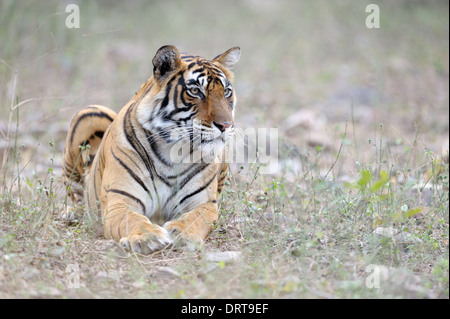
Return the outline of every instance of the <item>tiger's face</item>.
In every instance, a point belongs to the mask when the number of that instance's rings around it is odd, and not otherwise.
[[[240,57],[240,48],[233,48],[218,56],[212,60],[208,60],[201,57],[184,54],[180,55],[177,49],[172,46],[167,46],[160,49],[153,60],[154,70],[153,76],[156,94],[146,110],[150,115],[139,117],[145,119],[141,124],[155,136],[160,144],[165,143],[164,147],[174,161],[174,155],[180,159],[179,152],[184,150],[182,158],[189,154],[196,153],[201,154],[202,160],[210,160],[221,153],[234,132],[234,115],[236,99],[232,83],[233,77],[230,70]]]

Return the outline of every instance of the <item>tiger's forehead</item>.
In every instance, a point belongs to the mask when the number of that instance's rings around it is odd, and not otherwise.
[[[223,71],[215,64],[211,61],[199,56],[188,55],[183,53],[180,58],[187,64],[186,75],[186,84],[194,84],[200,85],[205,88],[210,84],[215,82],[217,83],[221,83],[223,87],[229,86],[229,81]]]

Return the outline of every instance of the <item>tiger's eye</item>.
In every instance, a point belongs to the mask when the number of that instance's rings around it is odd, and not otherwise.
[[[232,91],[232,89],[230,88],[225,88],[224,91],[224,96],[227,97],[231,95]]]
[[[196,87],[192,88],[190,88],[189,91],[189,93],[193,95],[196,95],[201,91]]]

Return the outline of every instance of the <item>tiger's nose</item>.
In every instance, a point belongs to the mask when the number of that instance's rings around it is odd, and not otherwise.
[[[224,132],[226,128],[230,127],[232,124],[233,123],[226,121],[228,122],[213,122],[214,125],[222,132]]]

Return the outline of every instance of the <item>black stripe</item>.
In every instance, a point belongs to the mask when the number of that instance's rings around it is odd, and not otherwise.
[[[128,197],[133,200],[137,202],[141,207],[144,215],[145,215],[146,209],[144,204],[141,200],[130,194],[124,191],[116,189],[109,189],[105,191],[110,192],[122,195]]]
[[[187,106],[183,108],[179,108],[172,111],[167,115],[164,118],[167,120],[172,120],[172,117],[178,113],[190,111],[193,109],[191,108],[195,105],[192,103],[186,103],[184,100],[184,98],[181,99],[184,101],[182,101],[184,105],[186,105]]]
[[[197,56],[189,54],[182,54],[181,57],[182,60],[188,59],[199,58],[199,56]]]
[[[192,113],[186,117],[182,118],[178,118],[180,119],[176,120],[176,122],[180,127],[181,122],[185,122],[185,123],[190,120],[195,116],[198,114],[199,110],[196,110],[192,109]],[[186,125],[182,125],[183,127]]]
[[[65,174],[65,177],[70,181],[78,183],[81,183],[81,179],[80,175],[76,174]]]
[[[85,165],[89,167],[93,165],[92,164],[95,158],[95,155],[90,155],[89,158],[89,162]]]
[[[193,192],[187,195],[180,200],[180,204],[181,204],[187,199],[199,193],[207,188],[212,182],[216,177],[217,173],[217,171],[213,176],[205,185]]]
[[[221,175],[219,179],[219,183],[220,182],[227,178],[227,171],[225,170],[219,175]]]
[[[133,148],[138,155],[139,155],[150,174],[151,179],[153,179],[153,174],[152,172],[153,166],[150,161],[150,159],[144,148],[137,138],[132,125],[130,117],[131,111],[135,104],[131,105],[125,115],[123,123],[123,127],[124,133],[128,142]]]
[[[152,133],[144,129],[144,130],[148,136],[148,138],[151,148],[153,152],[156,156],[158,160],[166,166],[172,167],[173,165],[174,164],[168,161],[160,155],[160,153],[158,149],[157,143]]]
[[[141,158],[150,174],[152,180],[153,178],[153,171],[156,175],[156,176],[168,186],[171,187],[170,183],[165,179],[158,174],[155,169],[149,155],[146,151],[144,147],[140,142],[136,135],[130,117],[131,111],[135,104],[133,104],[127,111],[124,118],[124,123],[123,127],[125,136],[126,136],[127,140],[136,152]],[[129,123],[129,125],[126,124]]]
[[[129,152],[126,152],[120,148],[118,147],[115,148],[119,151],[131,161],[129,162],[132,162],[135,167],[140,170],[141,175],[144,175],[144,173],[141,168],[128,153]]]
[[[192,169],[193,167],[194,169],[195,165],[190,165],[189,167],[180,173],[176,175],[173,175],[165,176],[170,179],[178,178],[182,176]]]
[[[225,180],[226,180],[226,176],[222,177],[218,180],[219,186],[222,182],[222,185]]]
[[[219,76],[220,74],[224,74],[223,73],[220,69],[215,66],[210,66],[210,70],[214,71],[216,74],[214,75]]]
[[[181,104],[185,106],[186,107],[177,108],[170,113],[165,117],[165,119],[170,120],[173,115],[180,112],[188,111],[193,110],[191,109],[199,104],[197,104],[188,102],[184,97],[184,92],[181,92],[179,96],[180,98]]]
[[[112,149],[111,152],[113,156],[119,163],[133,178],[148,194],[149,192],[149,190],[148,189],[141,179],[119,158],[114,154],[114,153]]]
[[[147,89],[140,97],[138,101],[139,103],[142,99],[142,98],[146,96],[151,90],[153,86],[153,84],[151,84]]]
[[[174,94],[173,103],[176,110],[178,107],[178,85],[175,85],[174,90]]]
[[[104,131],[96,131],[95,130],[94,135],[102,139],[104,135]]]
[[[196,85],[198,84],[197,79],[190,79],[187,81],[187,85],[189,86],[192,85]]]
[[[168,105],[169,101],[169,97],[171,88],[171,84],[170,81],[167,85],[166,92],[166,94],[160,106],[160,110],[165,108]]]
[[[193,74],[202,72],[206,69],[203,67],[198,69],[197,69],[192,72]]]
[[[79,175],[71,172],[65,172],[65,176],[69,179],[77,181],[73,178],[79,177]]]
[[[210,165],[202,162],[202,165],[198,165],[195,170],[194,170],[185,177],[183,179],[177,186],[173,191],[171,195],[168,199],[167,202],[168,202],[173,199],[172,198],[176,196],[176,195],[191,179],[202,171],[207,167]],[[168,178],[171,178],[180,177],[193,168],[196,165],[192,165],[187,169],[183,171],[183,172],[176,176],[172,176]]]
[[[203,163],[201,164],[203,165],[199,165],[196,169],[191,172],[180,182],[179,186],[179,190],[180,190],[193,178],[209,166],[209,164]]]
[[[66,162],[64,164],[64,170],[70,172],[74,171],[74,167],[70,165]]]
[[[76,129],[79,124],[84,118],[89,117],[94,117],[105,118],[112,122],[113,120],[109,115],[103,112],[99,113],[89,112],[91,113],[86,113],[80,116],[77,120],[72,129],[72,133],[70,141],[72,143],[74,138]]]

